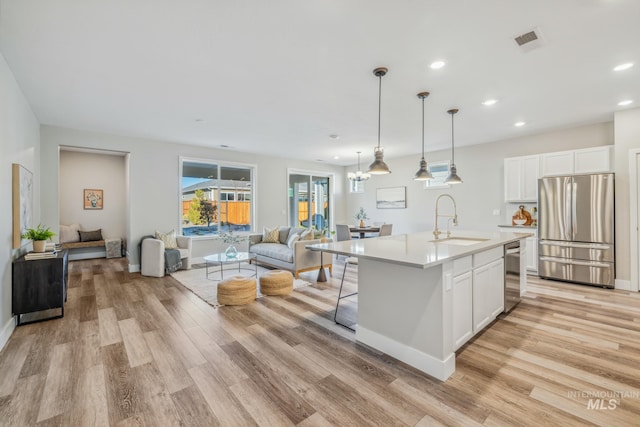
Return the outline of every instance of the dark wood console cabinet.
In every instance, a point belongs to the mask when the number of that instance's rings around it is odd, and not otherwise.
[[[17,325],[56,318],[64,317],[64,306],[67,296],[68,268],[68,250],[59,251],[55,258],[28,260],[23,256],[15,260],[12,265],[12,311],[17,317]],[[60,315],[22,322],[21,316],[25,314],[60,308]]]

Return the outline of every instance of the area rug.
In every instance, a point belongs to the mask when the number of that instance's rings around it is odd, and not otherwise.
[[[210,267],[210,278],[206,278],[206,269],[203,267],[194,266],[189,270],[180,270],[170,274],[171,276],[196,295],[213,307],[219,307],[220,305],[217,300],[217,286],[220,280],[214,280],[211,278],[220,278],[220,272],[213,272]],[[241,265],[242,269],[239,273],[237,268],[233,269],[226,266],[224,273],[224,278],[229,278],[235,275],[249,276],[253,274],[255,266],[244,263]],[[258,265],[258,280],[257,293],[258,299],[264,295],[260,293],[259,281],[259,277],[270,269]],[[299,279],[294,279],[294,289],[310,285],[309,282]]]

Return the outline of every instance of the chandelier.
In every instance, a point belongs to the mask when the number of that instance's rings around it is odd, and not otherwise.
[[[360,168],[360,156],[361,152],[359,151],[357,152],[358,158],[358,167],[356,172],[349,172],[348,175],[348,179],[351,181],[358,181],[356,182],[368,180],[371,176],[368,172],[363,172]]]

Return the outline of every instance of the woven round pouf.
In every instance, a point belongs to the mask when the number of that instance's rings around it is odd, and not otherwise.
[[[260,290],[263,295],[288,295],[293,289],[293,276],[289,271],[277,270],[271,270],[260,276]]]
[[[252,303],[256,298],[257,293],[256,288],[256,279],[242,276],[234,276],[220,282],[217,287],[217,295],[218,303],[222,305],[242,305]]]

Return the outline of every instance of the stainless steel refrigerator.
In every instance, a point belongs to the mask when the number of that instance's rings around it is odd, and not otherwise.
[[[562,176],[541,178],[538,182],[539,209],[538,226],[539,251],[538,272],[540,277],[613,288],[615,276],[614,213],[614,174],[594,174],[590,175]]]

